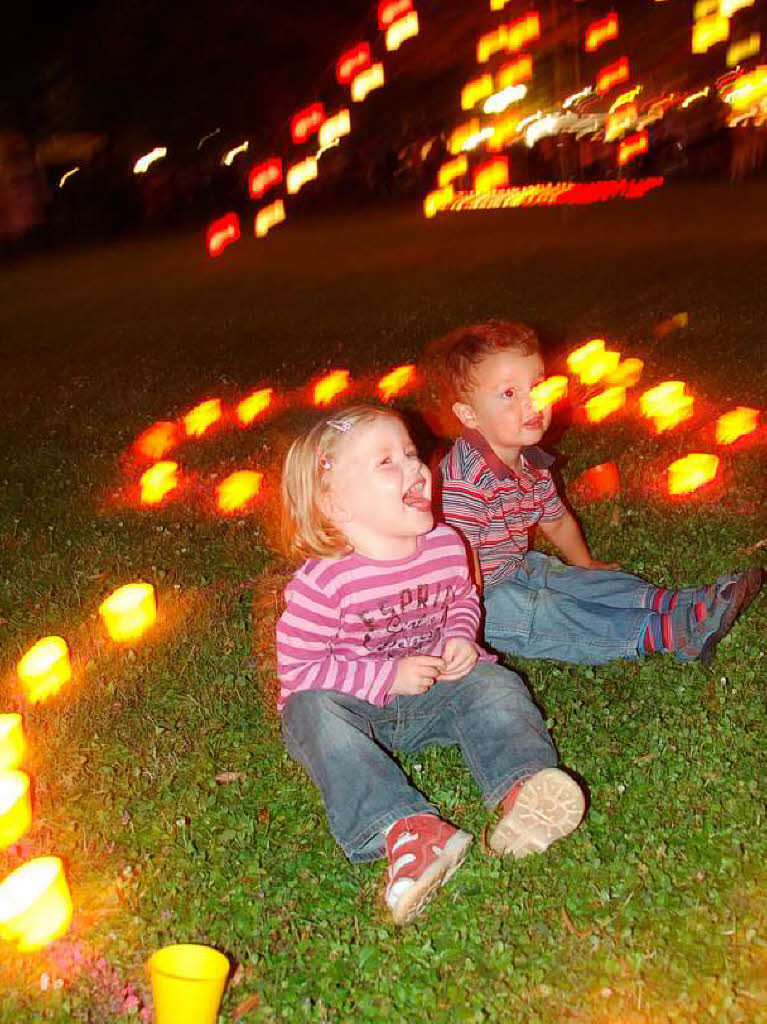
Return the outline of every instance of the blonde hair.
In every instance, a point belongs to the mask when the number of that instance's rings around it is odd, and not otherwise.
[[[348,540],[323,512],[320,497],[329,490],[330,482],[328,472],[351,434],[359,427],[373,423],[377,418],[388,417],[400,420],[398,414],[389,409],[372,405],[356,405],[336,412],[318,422],[304,434],[293,441],[285,458],[281,484],[282,511],[281,524],[281,541],[286,554],[306,558],[339,557],[352,551]]]

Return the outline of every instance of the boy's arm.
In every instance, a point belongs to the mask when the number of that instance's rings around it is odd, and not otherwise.
[[[560,552],[568,564],[585,569],[607,569],[618,568],[615,564],[602,562],[592,558],[580,527],[572,514],[565,510],[558,518],[547,521],[542,518],[539,523],[539,527],[546,537]]]

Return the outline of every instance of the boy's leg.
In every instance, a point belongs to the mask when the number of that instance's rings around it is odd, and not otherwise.
[[[516,583],[533,590],[549,589],[574,599],[590,603],[605,604],[613,608],[656,610],[667,610],[653,607],[655,595],[668,593],[629,573],[619,570],[590,570],[568,565],[555,556],[551,556],[535,551],[529,551],[513,578]]]
[[[289,700],[283,712],[283,733],[288,752],[304,766],[323,797],[331,832],[351,861],[367,861],[386,856],[385,832],[395,821],[417,815],[439,813],[410,783],[390,754],[397,715],[395,708],[378,709],[366,701],[332,690],[310,690],[296,693]]]

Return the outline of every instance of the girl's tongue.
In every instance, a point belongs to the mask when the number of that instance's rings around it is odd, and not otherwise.
[[[423,481],[413,485],[403,496],[403,503],[408,506],[415,508],[421,511],[431,511],[431,502],[430,498],[426,497],[423,492]]]

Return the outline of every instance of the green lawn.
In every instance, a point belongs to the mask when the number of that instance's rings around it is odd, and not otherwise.
[[[258,244],[248,235],[216,261],[207,260],[201,234],[34,257],[0,268],[0,660],[1,711],[19,706],[13,665],[42,634],[59,632],[69,640],[77,668],[72,685],[47,705],[25,711],[35,798],[34,823],[23,854],[58,853],[66,860],[77,912],[70,935],[39,955],[0,954],[3,1023],[127,1021],[148,996],[144,963],[151,950],[174,941],[201,941],[225,950],[237,968],[224,1000],[222,1021],[355,1021],[646,1024],[767,1021],[764,804],[760,792],[765,715],[765,600],[761,598],[721,647],[712,673],[660,658],[593,669],[535,662],[518,665],[547,715],[564,764],[589,787],[590,809],[580,830],[542,857],[511,863],[486,857],[479,840],[461,872],[416,923],[401,932],[388,922],[380,901],[383,864],[351,866],[333,844],[313,786],[284,752],[275,711],[272,637],[277,591],[287,569],[269,546],[279,456],[303,412],[300,391],[260,429],[221,432],[178,453],[194,480],[179,498],[152,512],[130,504],[129,485],[137,476],[123,455],[141,429],[213,395],[230,401],[260,384],[297,389],[326,367],[347,366],[361,382],[416,355],[431,337],[462,322],[498,315],[531,321],[544,333],[554,369],[565,350],[595,333],[645,360],[647,384],[672,376],[687,380],[703,413],[693,426],[656,439],[630,414],[597,428],[571,427],[558,443],[566,482],[597,461],[616,460],[625,485],[619,500],[578,508],[596,554],[667,585],[693,583],[730,567],[759,564],[766,535],[764,437],[722,453],[723,487],[671,504],[659,486],[670,459],[711,444],[704,420],[737,404],[766,407],[764,325],[767,312],[767,188],[696,185],[652,194],[642,202],[593,208],[444,215],[429,223],[402,209],[289,224]],[[111,588],[135,577],[155,583],[163,615],[154,636],[126,652],[104,642],[95,610]],[[406,768],[454,821],[480,835],[485,821],[477,791],[457,752],[442,750],[406,760]],[[267,472],[267,492],[253,516],[223,520],[211,512],[212,475],[251,465]],[[684,310],[690,327],[657,338],[652,326]],[[0,855],[0,877],[20,862],[16,853]]]

